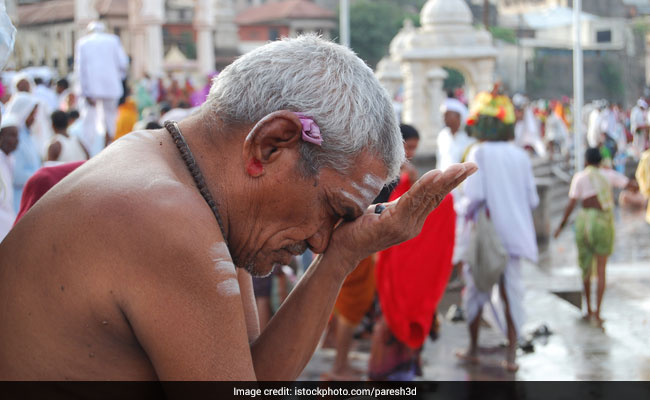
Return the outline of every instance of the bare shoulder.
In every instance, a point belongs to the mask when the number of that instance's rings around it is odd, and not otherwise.
[[[118,218],[121,222],[130,221],[131,229],[137,229],[137,221],[149,226],[173,227],[175,232],[183,232],[186,227],[197,226],[214,227],[206,217],[213,215],[197,189],[171,142],[140,136],[136,133],[132,133],[133,137],[123,143],[117,143],[97,158],[96,163],[89,162],[84,166],[78,181],[80,190],[92,204],[93,208],[103,210],[99,217],[111,220]],[[181,221],[185,223],[178,225],[171,224]]]
[[[120,284],[116,294],[120,308],[128,320],[133,332],[161,379],[254,379],[240,286],[235,268],[214,216],[194,185],[176,151],[169,142],[151,142],[134,136],[135,140],[125,141],[99,157],[85,165],[58,190],[61,197],[68,191],[76,204],[86,195],[86,203],[81,214],[94,221],[92,231],[104,237],[101,242],[95,240],[106,260],[113,261]]]

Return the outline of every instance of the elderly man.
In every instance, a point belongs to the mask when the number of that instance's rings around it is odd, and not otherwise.
[[[429,212],[459,183],[476,170],[473,164],[457,165],[444,172],[430,171],[400,200],[381,207],[369,205],[385,183],[396,175],[405,156],[389,98],[366,65],[348,49],[310,36],[270,43],[238,59],[219,75],[203,108],[178,124],[168,123],[165,130],[136,132],[123,138],[67,176],[27,212],[0,246],[0,320],[0,379],[281,380],[295,379],[309,360],[323,331],[344,278],[364,257],[416,235]],[[259,330],[250,277],[268,275],[275,264],[285,264],[308,247],[320,254],[264,331]]]

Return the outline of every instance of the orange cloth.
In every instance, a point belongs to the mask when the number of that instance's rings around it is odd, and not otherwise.
[[[335,311],[354,324],[360,323],[364,315],[370,308],[374,299],[375,290],[374,267],[374,256],[362,260],[355,270],[347,276],[340,291],[335,304]]]
[[[382,312],[392,334],[400,341],[412,349],[421,347],[430,329],[436,307],[443,294],[451,273],[455,234],[456,214],[453,207],[453,198],[450,193],[427,218],[420,234],[413,239],[380,252],[377,260],[376,271],[376,285]],[[391,195],[391,201],[405,193],[412,185],[407,174],[402,174],[400,182]]]
[[[116,124],[116,130],[114,140],[116,140],[132,131],[134,126],[138,120],[138,115],[137,106],[134,100],[129,96],[123,104],[118,107],[118,112]]]

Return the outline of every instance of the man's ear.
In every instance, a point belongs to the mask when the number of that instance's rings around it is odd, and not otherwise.
[[[254,166],[257,171],[261,165],[262,170],[260,174],[263,173],[263,166],[276,160],[283,151],[294,148],[300,143],[302,135],[302,125],[299,118],[294,112],[286,110],[281,110],[269,114],[257,123],[250,132],[245,139],[243,147],[243,159],[248,168],[249,164]]]

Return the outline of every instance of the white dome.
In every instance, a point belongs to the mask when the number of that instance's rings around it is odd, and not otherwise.
[[[471,25],[473,20],[471,11],[467,4],[462,0],[428,0],[421,10],[420,18],[422,27],[429,27],[443,25]]]
[[[389,47],[390,54],[394,55],[399,54],[405,49],[406,43],[409,37],[415,30],[413,23],[410,19],[405,19],[402,28],[398,33],[392,40]]]

